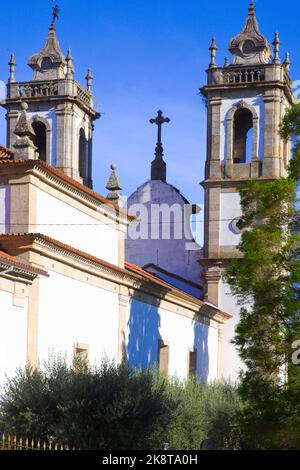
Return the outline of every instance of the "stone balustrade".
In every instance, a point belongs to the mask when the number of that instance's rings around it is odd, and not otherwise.
[[[265,68],[255,68],[245,68],[237,70],[229,70],[226,68],[222,70],[223,80],[225,84],[245,83],[260,82],[265,81]]]
[[[22,82],[17,84],[17,96],[29,98],[40,97],[58,96],[58,81],[37,81],[35,82]]]
[[[91,93],[83,88],[79,83],[74,80],[60,80],[42,81],[36,81],[18,82],[10,83],[8,86],[8,98],[22,98],[28,100],[35,98],[65,96],[69,95],[70,96],[76,97],[87,106],[92,107],[93,105]]]

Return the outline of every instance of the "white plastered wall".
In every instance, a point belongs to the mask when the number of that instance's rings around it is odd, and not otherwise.
[[[5,380],[5,376],[12,377],[19,366],[23,368],[26,364],[27,358],[27,320],[28,298],[25,299],[23,306],[19,307],[14,305],[13,300],[13,293],[3,290],[0,283],[0,322],[1,326],[0,331],[0,385]]]
[[[137,300],[133,299],[128,307],[127,316],[127,328],[126,343],[129,362],[132,366],[143,367],[152,366],[157,364],[158,354],[158,345],[160,340],[169,346],[169,374],[172,376],[177,376],[181,379],[186,379],[188,375],[189,350],[197,349],[197,380],[212,381],[217,379],[218,357],[218,329],[196,322],[192,319],[176,313],[176,306],[174,306],[174,312],[155,307]]]
[[[41,278],[39,285],[39,312],[38,335],[38,356],[40,363],[46,361],[50,354],[61,354],[71,361],[76,343],[87,345],[89,349],[89,360],[91,365],[101,362],[102,358],[106,357],[111,360],[117,360],[118,346],[119,304],[117,294],[110,292],[50,271],[50,278]]]
[[[106,224],[88,215],[47,193],[37,188],[37,213],[36,217],[37,229],[41,233],[92,255],[118,266],[119,248],[119,231],[114,227],[115,221],[108,219]]]
[[[232,226],[233,220],[241,216],[242,214],[240,203],[240,196],[238,192],[233,192],[231,193],[221,193],[220,196],[220,246],[236,246],[240,243],[241,235],[237,233]]]

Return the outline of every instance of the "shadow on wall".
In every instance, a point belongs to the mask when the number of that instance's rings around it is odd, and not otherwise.
[[[207,382],[209,375],[209,357],[208,342],[209,326],[205,324],[201,323],[195,317],[194,330],[194,348],[197,352],[197,365],[196,372],[197,382]]]
[[[158,306],[155,306],[143,303],[133,298],[131,301],[129,323],[128,322],[129,336],[127,350],[128,363],[132,367],[140,367],[145,368],[151,366],[157,365],[158,359],[158,346],[161,339],[160,330],[160,316],[158,312]]]

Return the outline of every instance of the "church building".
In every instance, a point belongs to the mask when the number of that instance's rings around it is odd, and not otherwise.
[[[150,122],[158,127],[158,137],[150,178],[128,198],[126,208],[121,205],[120,186],[116,165],[112,165],[105,198],[93,190],[93,132],[100,115],[93,102],[91,69],[87,73],[85,87],[75,81],[71,49],[66,56],[61,51],[53,21],[43,49],[29,58],[28,63],[34,73],[31,80],[23,82],[17,79],[15,56],[10,57],[6,99],[0,103],[6,109],[7,143],[0,150],[0,383],[6,374],[12,375],[18,366],[43,364],[51,354],[66,356],[70,362],[74,356],[84,357],[92,366],[105,357],[120,363],[125,356],[132,367],[158,366],[162,372],[183,378],[194,376],[200,381],[227,379],[236,380],[242,365],[232,342],[240,308],[223,279],[223,273],[230,260],[241,256],[238,250],[243,225],[238,188],[240,183],[254,179],[262,183],[287,175],[291,144],[281,141],[278,130],[283,115],[293,101],[289,54],[281,61],[279,53],[280,41],[277,32],[272,47],[260,31],[252,2],[243,29],[228,45],[232,58],[219,67],[216,62],[217,43],[214,37],[210,48],[211,60],[207,73],[207,83],[201,90],[207,105],[207,157],[205,167],[204,247],[197,245],[190,228],[191,218],[200,209],[188,202],[177,188],[167,181],[167,169],[162,142],[162,125],[171,122],[161,111]]]
[[[99,363],[105,357],[119,363],[125,355],[132,367],[158,366],[162,372],[184,378],[192,376],[205,381],[220,378],[219,351],[223,325],[232,315],[203,300],[200,295],[185,290],[125,259],[125,242],[127,230],[136,218],[119,205],[120,186],[114,164],[107,187],[110,191],[106,198],[93,191],[92,170],[92,148],[94,124],[101,117],[93,103],[91,70],[87,74],[85,87],[74,80],[74,67],[71,51],[65,56],[60,48],[54,23],[52,23],[43,49],[29,58],[28,63],[34,73],[31,80],[23,82],[16,78],[16,62],[13,54],[9,63],[10,70],[6,99],[0,103],[6,109],[7,143],[0,150],[0,382],[7,373],[10,377],[18,367],[28,364],[34,367],[45,362],[50,355],[64,355],[70,362],[74,356],[81,356],[92,365]]]

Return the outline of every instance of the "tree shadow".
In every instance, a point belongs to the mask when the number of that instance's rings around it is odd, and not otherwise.
[[[197,357],[196,378],[198,383],[203,382],[207,383],[209,375],[209,352],[208,343],[209,327],[207,324],[201,323],[195,317],[194,328],[194,348],[197,352]]]
[[[129,333],[127,348],[127,359],[130,367],[145,368],[157,365],[158,363],[158,349],[161,338],[160,332],[161,320],[158,310],[159,308],[159,302],[157,306],[144,303],[135,298],[132,298],[130,308],[130,314],[128,323]]]

